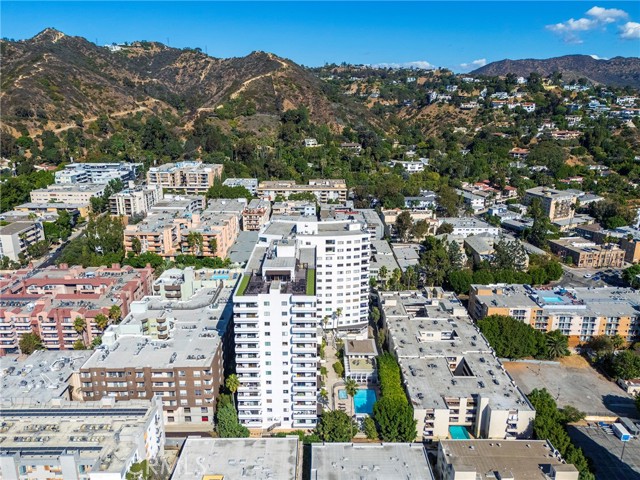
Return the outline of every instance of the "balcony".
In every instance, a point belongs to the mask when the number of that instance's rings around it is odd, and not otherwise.
[[[235,327],[235,329],[234,329],[236,333],[255,333],[259,332],[259,327],[257,323],[254,323],[250,324],[242,324]]]
[[[293,410],[298,411],[306,411],[313,410],[317,409],[317,403],[315,402],[309,401],[307,402],[298,402],[294,404],[293,405]]]
[[[158,339],[162,340],[166,340],[168,338],[168,334],[166,333],[158,333]]]
[[[313,384],[294,384],[292,388],[294,392],[317,392],[317,385]]]
[[[318,368],[316,364],[294,364],[291,370],[295,373],[317,373]]]
[[[310,411],[300,412],[294,412],[293,415],[294,421],[297,420],[317,420],[318,414],[317,416],[317,411],[308,410]]]
[[[292,328],[292,332],[295,336],[296,334],[300,335],[304,335],[306,334],[311,335],[315,338],[317,335],[319,330],[317,326],[300,326],[294,325]]]
[[[248,353],[255,353],[257,349],[258,351],[258,347],[257,342],[256,344],[250,345],[236,345],[236,346],[235,350],[237,354]]]
[[[167,331],[167,325],[163,324],[159,324],[157,327],[157,331],[159,332],[163,332]]]
[[[257,364],[237,364],[236,366],[236,370],[238,374],[245,373],[259,373],[260,371],[260,366]]]
[[[315,344],[311,345],[303,344],[297,344],[292,347],[292,352],[295,354],[314,354],[314,356],[317,352],[317,347]]]

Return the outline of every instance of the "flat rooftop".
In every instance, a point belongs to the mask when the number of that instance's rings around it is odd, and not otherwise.
[[[152,416],[156,414],[160,402],[137,400],[119,403],[106,401],[102,402],[75,402],[65,401],[54,403],[50,402],[45,406],[26,400],[22,402],[11,402],[3,401],[0,408],[2,423],[0,430],[0,455],[11,455],[17,453],[23,458],[33,457],[35,462],[40,462],[44,459],[70,453],[76,454],[81,462],[93,466],[92,470],[106,473],[110,472],[121,474],[124,464],[137,448],[140,438],[144,436]]]
[[[0,227],[0,235],[11,235],[18,234],[26,230],[30,229],[34,226],[36,222],[32,221],[17,221]]]
[[[172,476],[170,480],[186,480],[203,479],[218,475],[227,479],[246,479],[275,480],[294,479],[298,478],[299,450],[298,446],[299,440],[296,436],[284,438],[202,438],[188,437],[184,445]]]
[[[637,292],[631,288],[585,287],[566,288],[562,287],[544,287],[534,288],[528,285],[512,284],[496,285],[472,285],[472,289],[491,292],[476,296],[478,301],[490,307],[517,309],[528,308],[542,308],[545,314],[577,314],[583,316],[602,316],[606,317],[635,316],[640,315],[640,297]]]
[[[2,398],[26,397],[39,404],[44,404],[54,398],[60,398],[67,392],[69,379],[74,372],[78,372],[83,364],[93,353],[92,351],[68,350],[57,351],[49,350],[38,350],[27,357],[15,355],[8,355],[0,358],[0,377],[2,384]]]
[[[559,455],[546,440],[441,440],[440,448],[444,450],[448,464],[453,464],[455,469],[464,471],[465,467],[476,472],[476,475],[484,477],[486,472],[499,472],[503,478],[513,478],[517,480],[547,480],[552,465],[557,466],[563,472],[577,472],[574,466],[565,464]]]
[[[629,442],[623,443],[614,435],[607,434],[600,426],[591,422],[586,425],[568,425],[568,432],[574,445],[581,448],[586,456],[593,461],[596,480],[637,480],[640,476],[640,439],[632,438]],[[624,446],[624,455],[621,454]]]
[[[398,360],[410,400],[416,408],[448,408],[444,397],[469,398],[473,393],[489,399],[493,408],[527,410],[533,410],[527,399],[506,372],[487,341],[467,315],[466,310],[452,293],[435,290],[435,295],[417,291],[395,292],[385,292],[381,294],[383,313],[388,330],[389,342]]]
[[[343,480],[347,479],[370,480],[410,479],[415,480],[433,480],[434,478],[423,444],[417,443],[378,443],[374,444],[366,443],[325,443],[321,444],[313,443],[311,447],[311,480]]]
[[[526,190],[526,194],[527,194],[539,197],[546,197],[556,199],[565,199],[576,198],[585,193],[578,190],[559,190],[548,187],[540,186]]]
[[[222,336],[228,327],[232,314],[232,306],[230,300],[237,279],[227,281],[221,289],[202,288],[187,301],[173,301],[165,300],[160,297],[146,297],[140,301],[131,303],[131,312],[119,325],[110,327],[103,338],[103,345],[83,366],[83,370],[93,368],[144,368],[165,367],[169,365],[206,368],[210,366]],[[164,340],[158,339],[146,334],[143,325],[149,319],[167,326],[168,339]]]

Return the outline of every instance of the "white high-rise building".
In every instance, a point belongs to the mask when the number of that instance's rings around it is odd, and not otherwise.
[[[361,332],[368,326],[369,267],[370,255],[370,236],[362,222],[350,219],[344,220],[333,220],[318,222],[315,217],[303,218],[294,220],[280,220],[269,224],[260,232],[259,241],[263,242],[283,238],[292,238],[302,247],[312,248],[315,258],[316,277],[317,315],[322,328],[336,330],[339,334]]]
[[[361,224],[348,221],[320,223],[314,218],[295,221],[278,221],[268,224],[259,235],[259,240],[247,265],[246,271],[234,295],[234,312],[236,369],[240,384],[238,391],[238,412],[240,422],[248,428],[257,430],[312,429],[317,425],[318,369],[318,347],[323,320],[326,316],[326,328],[360,331],[367,326],[369,237]]]

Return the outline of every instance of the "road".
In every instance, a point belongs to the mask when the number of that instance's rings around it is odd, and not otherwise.
[[[85,228],[86,227],[82,227],[71,234],[68,240],[63,243],[46,256],[33,262],[34,269],[45,268],[49,266],[54,265],[56,261],[61,254],[65,247],[73,240],[84,234]]]

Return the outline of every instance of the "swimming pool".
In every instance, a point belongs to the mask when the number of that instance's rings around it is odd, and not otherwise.
[[[373,413],[373,405],[377,399],[375,391],[370,389],[359,389],[356,394],[353,400],[356,414],[361,415],[365,414],[370,415]],[[346,392],[343,388],[338,391],[338,398],[341,400],[345,400],[349,398]]]
[[[467,430],[464,426],[450,426],[449,429],[449,433],[452,439],[457,440],[471,439],[470,438],[470,436]]]
[[[562,300],[561,298],[556,296],[551,296],[553,297],[543,297],[543,300],[547,303],[558,303],[562,302]]]
[[[356,414],[364,414],[371,415],[373,412],[373,406],[376,401],[376,394],[374,390],[368,389],[360,389],[356,394],[354,398],[354,405]]]

